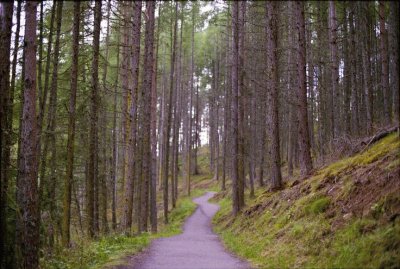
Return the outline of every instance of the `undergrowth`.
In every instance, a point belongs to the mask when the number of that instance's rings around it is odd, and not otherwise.
[[[134,254],[140,252],[149,245],[152,240],[161,237],[166,237],[175,235],[181,233],[181,228],[185,219],[192,214],[196,207],[195,203],[191,199],[193,198],[185,196],[178,200],[177,207],[170,212],[169,219],[169,224],[163,226],[160,220],[159,232],[155,234],[145,233],[128,237],[123,235],[110,235],[91,242],[82,240],[75,243],[75,247],[68,249],[58,249],[51,255],[42,258],[40,262],[41,269],[83,269],[108,267],[113,265],[120,264],[125,256]],[[199,191],[195,194],[201,194]]]
[[[400,202],[398,170],[400,141],[397,135],[393,134],[381,140],[360,154],[340,160],[315,172],[313,176],[295,184],[285,184],[289,187],[281,191],[270,192],[265,189],[257,190],[255,199],[245,199],[248,203],[243,212],[234,218],[231,214],[232,205],[230,195],[225,192],[217,196],[221,208],[214,218],[214,229],[221,237],[226,247],[238,255],[250,261],[254,267],[265,268],[398,268],[400,261]]]

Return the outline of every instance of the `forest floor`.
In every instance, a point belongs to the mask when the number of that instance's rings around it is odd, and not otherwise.
[[[187,218],[195,211],[196,206],[191,197],[182,195],[178,201],[176,207],[170,211],[169,218],[169,224],[164,225],[161,217],[159,220],[159,228],[158,233],[154,234],[150,233],[143,233],[139,235],[127,236],[118,233],[110,234],[96,240],[90,240],[83,238],[80,240],[77,239],[72,248],[66,249],[63,248],[57,249],[50,255],[43,257],[40,265],[42,269],[52,269],[56,268],[63,269],[86,269],[113,268],[114,266],[126,263],[126,258],[141,252],[148,247],[151,242],[161,237],[168,237],[182,233],[182,225]],[[196,196],[203,194],[203,190],[197,190],[192,194]]]
[[[361,152],[350,157],[344,158],[314,171],[309,178],[287,178],[284,189],[274,192],[261,188],[257,189],[255,197],[250,199],[248,192],[246,199],[247,204],[242,213],[235,218],[230,214],[232,206],[229,191],[219,192],[213,199],[221,205],[221,209],[214,218],[214,227],[229,250],[250,261],[254,267],[265,268],[398,268],[400,261],[400,140],[397,132],[385,137]]]
[[[221,243],[218,236],[211,230],[211,219],[219,209],[218,205],[207,202],[214,194],[213,192],[207,192],[206,194],[192,200],[198,205],[194,214],[189,217],[185,223],[183,229],[183,233],[176,236],[165,238],[160,238],[153,241],[148,249],[140,254],[129,259],[128,265],[114,267],[120,269],[131,269],[163,268],[167,269],[174,268],[178,269],[197,268],[201,269],[208,268],[219,268],[223,269],[227,268],[238,269],[250,268],[249,264],[235,257],[231,254],[227,252]]]

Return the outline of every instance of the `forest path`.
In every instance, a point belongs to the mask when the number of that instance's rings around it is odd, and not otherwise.
[[[184,225],[182,234],[173,237],[157,239],[151,243],[149,249],[133,259],[128,267],[123,268],[146,269],[172,269],[190,269],[194,268],[199,269],[246,269],[251,268],[249,264],[235,257],[226,251],[216,234],[212,231],[211,224],[211,219],[219,209],[218,205],[207,202],[216,193],[208,192],[206,194],[193,200],[198,206],[194,214],[188,218]]]

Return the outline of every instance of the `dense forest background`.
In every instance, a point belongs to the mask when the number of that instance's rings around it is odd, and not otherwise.
[[[120,1],[108,0],[83,2],[61,1],[0,1],[0,61],[1,185],[0,268],[38,268],[40,258],[51,256],[58,249],[73,248],[80,239],[95,240],[110,234],[123,234],[129,237],[149,231],[156,233],[159,227],[169,222],[170,211],[177,206],[178,195],[191,195],[192,177],[201,173],[210,174],[222,189],[231,188],[232,214],[239,215],[245,204],[245,189],[253,196],[256,185],[272,191],[282,189],[285,181],[294,175],[303,178],[330,161],[360,150],[366,137],[372,136],[380,129],[390,130],[399,125],[399,3],[394,1],[365,2],[345,1],[298,1],[280,2],[268,1],[210,2],[188,1]],[[199,158],[200,151],[206,152],[208,163]]]

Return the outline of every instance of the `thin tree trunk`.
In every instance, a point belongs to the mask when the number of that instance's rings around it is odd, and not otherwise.
[[[238,22],[239,2],[232,2],[232,33],[233,37],[232,42],[232,47],[231,51],[232,55],[232,69],[231,73],[232,81],[232,102],[231,106],[232,112],[231,120],[232,136],[232,178],[232,197],[233,215],[235,216],[240,212],[239,192],[238,155],[239,154],[238,149],[238,106],[239,102],[238,91],[238,53],[239,43],[238,26]]]
[[[383,93],[383,101],[384,123],[387,124],[391,123],[391,114],[389,96],[389,69],[388,54],[387,33],[385,23],[386,23],[385,8],[385,1],[379,1],[380,34],[380,53],[382,69],[381,70],[381,85]]]
[[[49,29],[48,42],[46,52],[47,50],[46,60],[45,79],[43,92],[41,96],[39,96],[40,104],[39,119],[38,124],[39,122],[39,130],[41,133],[41,130],[44,118],[46,102],[47,102],[47,97],[49,85],[50,73],[51,58],[52,50],[52,44],[53,38],[54,24],[56,12],[56,8],[57,2],[54,0],[53,1],[51,12],[50,26]]]
[[[132,71],[132,81],[131,96],[130,117],[131,121],[130,128],[131,126],[128,147],[128,163],[127,176],[124,195],[124,205],[123,218],[122,220],[125,233],[129,234],[131,229],[132,221],[134,187],[134,179],[136,175],[135,170],[137,166],[136,160],[138,152],[135,152],[137,127],[136,125],[137,103],[137,96],[139,84],[139,68],[140,46],[141,13],[142,4],[139,0],[138,2],[133,2],[134,6],[133,10],[132,45],[132,54],[130,59]]]
[[[245,78],[245,68],[244,70],[245,62],[244,60],[245,56],[245,30],[246,8],[246,1],[239,2],[238,21],[238,87],[238,130],[238,188],[239,210],[245,205],[244,199],[245,177],[245,132],[244,128],[245,116],[245,96],[246,92],[244,80]]]
[[[331,119],[330,117],[331,125],[331,139],[334,139],[337,135],[338,137],[339,129],[338,119],[340,119],[340,115],[339,107],[340,101],[338,85],[339,83],[339,69],[338,58],[337,53],[338,55],[337,36],[337,30],[336,9],[334,1],[329,1],[329,36],[330,58],[331,63],[330,67],[332,90],[331,95],[332,93],[331,102],[332,103],[331,110]]]
[[[154,53],[154,43],[155,15],[155,2],[151,1],[146,2],[146,10],[147,16],[146,21],[144,62],[143,83],[141,100],[143,109],[142,117],[143,121],[142,120],[143,139],[142,144],[143,148],[142,175],[141,203],[142,208],[141,213],[141,223],[140,232],[147,231],[148,218],[149,214],[148,210],[149,208],[149,185],[152,172],[151,155],[151,146],[150,142],[151,134],[151,123],[150,125],[151,117],[151,98],[153,75]]]
[[[295,2],[295,10],[296,28],[298,40],[298,56],[297,60],[298,72],[297,105],[299,111],[297,111],[299,126],[299,146],[300,168],[302,175],[306,175],[310,173],[312,169],[312,161],[310,153],[310,147],[308,123],[307,108],[307,99],[306,76],[306,62],[305,29],[304,6],[304,2]]]
[[[109,231],[107,215],[107,199],[108,201],[107,192],[107,141],[107,136],[106,132],[107,128],[107,111],[103,108],[100,113],[100,120],[99,124],[101,127],[101,153],[99,152],[101,163],[100,186],[101,192],[100,208],[101,210],[100,214],[101,222],[101,229],[104,234],[108,233]],[[107,82],[108,60],[109,55],[110,23],[111,1],[112,0],[108,0],[107,5],[107,21],[105,47],[105,52],[104,61],[102,82],[103,86],[103,99],[101,102],[102,106],[105,106],[107,95]]]
[[[101,1],[96,1],[94,11],[94,20],[93,43],[93,55],[91,81],[91,90],[90,125],[89,148],[88,181],[87,197],[88,203],[87,207],[88,215],[88,233],[91,238],[97,237],[98,227],[95,227],[99,224],[95,214],[96,208],[96,197],[98,194],[96,191],[98,184],[98,160],[97,156],[98,144],[98,95],[99,91],[98,78],[100,32],[100,27],[102,15],[101,14]]]
[[[271,165],[271,189],[274,190],[282,188],[282,180],[280,162],[280,145],[279,132],[278,89],[278,72],[277,43],[278,35],[276,7],[276,2],[267,1],[266,6],[267,23],[266,27],[267,45],[267,79],[268,99],[269,103],[268,107],[269,121],[269,129]]]
[[[391,12],[389,17],[390,33],[389,43],[390,45],[390,52],[391,66],[390,70],[392,85],[392,101],[394,121],[398,123],[400,116],[400,97],[399,90],[400,92],[399,85],[399,42],[400,42],[399,38],[400,34],[399,35],[400,30],[399,19],[399,3],[395,1],[390,1],[390,10]]]
[[[175,20],[173,29],[172,45],[171,49],[172,51],[171,65],[170,78],[170,84],[168,96],[169,101],[166,115],[167,119],[164,127],[163,142],[164,149],[163,170],[162,174],[163,186],[163,191],[164,213],[164,222],[168,223],[168,195],[169,187],[168,189],[169,166],[169,156],[170,144],[169,146],[171,124],[172,112],[173,89],[174,85],[174,73],[176,53],[176,46],[177,24],[177,10],[178,4],[176,1],[175,6]],[[167,106],[166,102],[164,105]]]
[[[12,31],[13,1],[11,2],[1,2],[0,5],[0,84],[0,162],[0,240],[0,267],[3,268],[3,258],[5,264],[6,256],[5,250],[7,237],[6,214],[8,201],[7,199],[10,163],[10,138],[12,129],[9,127],[13,127],[8,123],[13,120],[9,116],[10,111],[12,111],[12,104],[10,98],[11,93],[10,86],[10,51]],[[16,46],[13,50],[17,50]]]
[[[67,151],[67,159],[66,174],[64,182],[64,189],[63,212],[62,243],[64,247],[68,247],[70,242],[70,232],[71,210],[71,194],[73,178],[74,151],[75,131],[75,120],[76,114],[75,110],[76,106],[77,81],[78,75],[78,64],[79,44],[80,10],[80,2],[74,2],[74,9],[73,31],[72,52],[71,82],[69,112]]]
[[[158,21],[157,26],[157,39],[154,41],[156,42],[155,55],[153,63],[152,83],[151,96],[150,121],[151,127],[150,133],[151,155],[151,171],[150,194],[150,217],[151,231],[156,234],[157,230],[157,175],[158,177],[157,168],[157,129],[156,131],[157,123],[157,66],[159,54],[158,53],[159,46],[160,26],[160,21]],[[158,14],[160,16],[160,10]]]
[[[118,85],[118,80],[119,76],[117,75],[115,81],[114,88],[113,111],[113,116],[112,139],[112,157],[111,162],[110,173],[112,189],[112,206],[111,204],[112,212],[112,229],[115,231],[117,227],[117,187],[117,178],[116,174],[117,164],[117,151],[118,147],[117,142],[117,107]],[[118,34],[117,49],[117,61],[116,65],[117,69],[117,74],[118,74],[121,68],[120,67],[120,34]]]
[[[56,36],[53,59],[53,69],[52,80],[50,90],[50,98],[48,116],[47,120],[46,135],[44,141],[44,149],[42,154],[40,184],[48,188],[47,189],[48,197],[41,196],[41,200],[48,201],[49,208],[45,208],[50,211],[51,220],[49,224],[50,228],[48,237],[50,246],[52,247],[54,243],[54,232],[56,220],[55,209],[55,197],[57,176],[56,175],[56,138],[55,134],[56,124],[57,101],[58,79],[58,70],[60,46],[61,25],[62,19],[62,11],[63,3],[61,0],[57,5],[56,18],[57,16],[56,27]],[[47,183],[45,178],[47,157],[49,148],[51,149],[50,168],[50,179]]]
[[[373,118],[373,95],[371,81],[370,82],[371,75],[370,52],[370,48],[369,27],[367,17],[365,14],[361,24],[363,27],[363,31],[365,38],[363,43],[362,41],[362,52],[363,58],[362,56],[363,78],[366,92],[366,96],[367,126],[366,125],[367,134],[372,134]],[[366,2],[366,9],[369,10],[369,4],[370,3]]]

